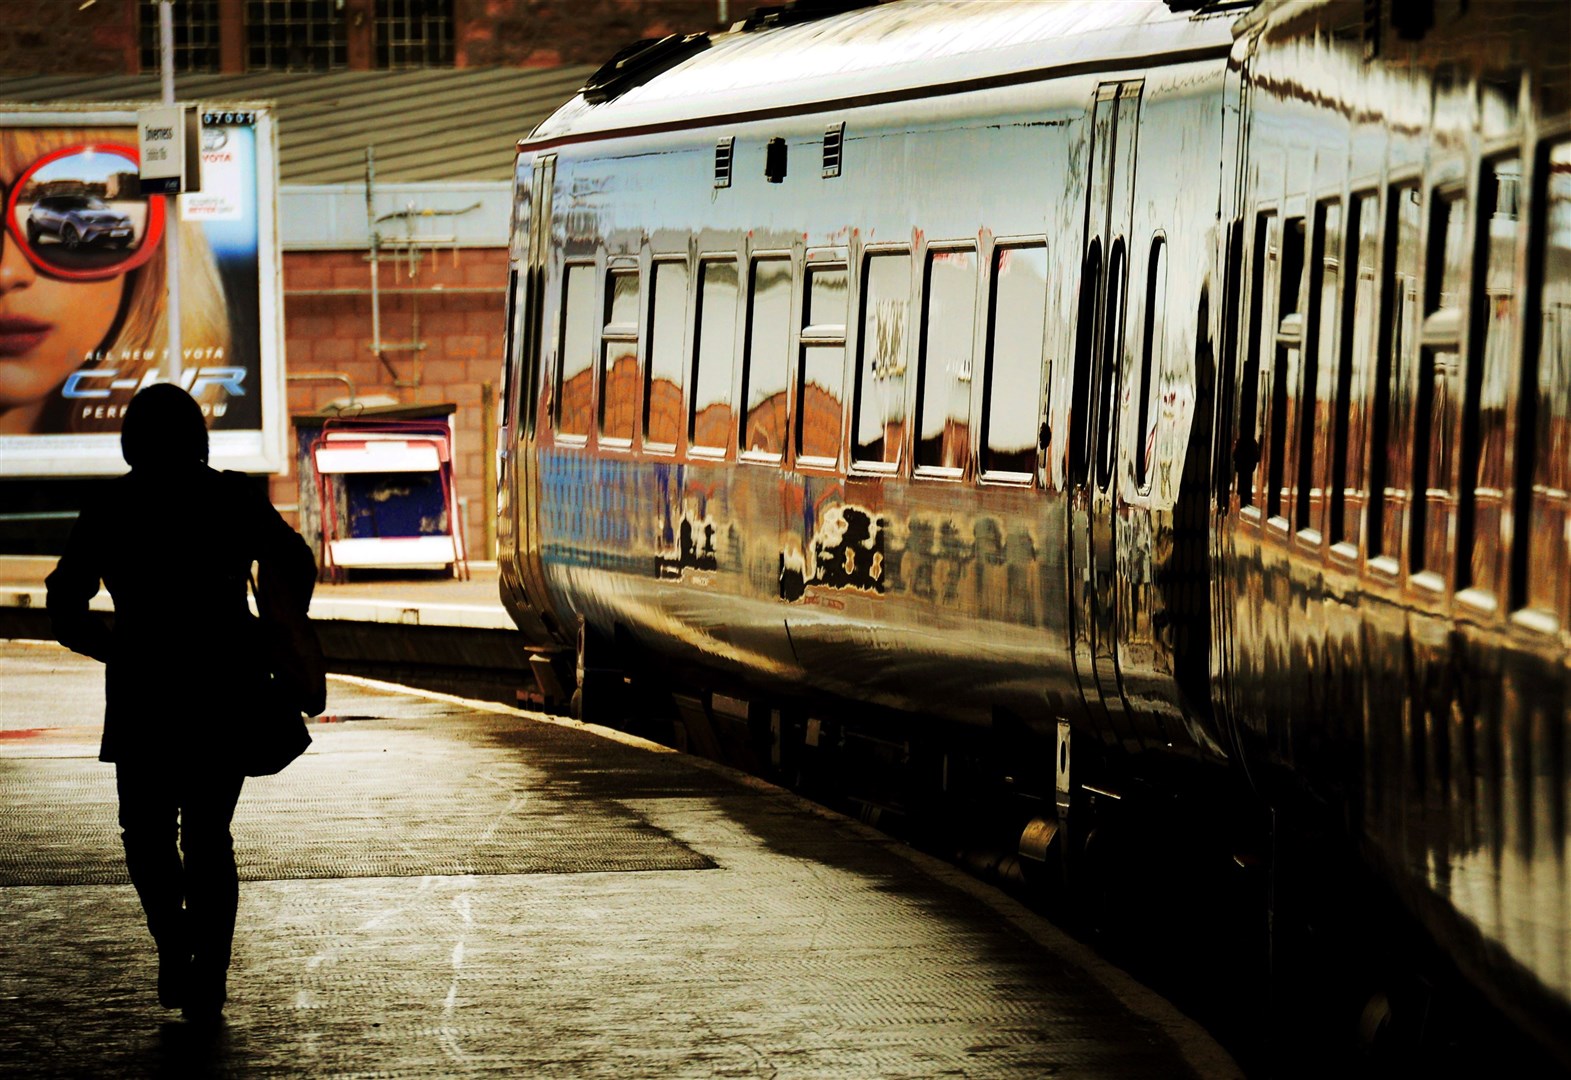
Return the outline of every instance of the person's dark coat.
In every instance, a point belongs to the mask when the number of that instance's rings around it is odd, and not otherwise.
[[[206,465],[206,432],[202,429],[200,454],[190,445],[178,453],[146,453],[128,419],[122,440],[133,471],[110,482],[105,497],[81,513],[55,571],[48,578],[48,608],[57,638],[68,648],[106,662],[106,712],[100,759],[111,762],[153,761],[219,764],[226,760],[233,731],[251,718],[267,678],[258,647],[258,624],[248,611],[247,584],[253,562],[261,564],[264,590],[276,588],[271,582],[304,582],[307,603],[316,567],[309,547],[251,482],[237,474],[217,472]],[[114,599],[113,630],[88,608],[102,581]]]

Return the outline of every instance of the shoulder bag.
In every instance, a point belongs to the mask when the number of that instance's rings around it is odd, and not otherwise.
[[[249,581],[259,614],[254,620],[255,638],[263,679],[256,707],[242,729],[238,758],[246,776],[275,775],[304,752],[312,740],[303,716],[321,713],[326,705],[325,667],[321,646],[308,617],[303,614],[285,616],[277,606],[264,603],[254,575]]]

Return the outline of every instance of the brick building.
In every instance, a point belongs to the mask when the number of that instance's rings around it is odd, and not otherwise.
[[[176,67],[183,72],[235,74],[267,70],[315,71],[400,69],[413,67],[550,66],[599,63],[634,39],[708,30],[748,15],[758,0],[176,0],[174,6]],[[158,71],[158,4],[152,0],[0,0],[0,24],[8,28],[0,40],[0,70],[12,73],[133,74]]]
[[[633,39],[714,28],[717,18],[742,19],[755,0],[184,0],[176,4],[177,96],[186,101],[272,101],[278,124],[286,370],[291,414],[313,413],[346,396],[402,404],[452,403],[459,456],[454,466],[472,555],[484,555],[491,498],[485,487],[482,387],[498,384],[503,345],[510,186],[514,143],[578,89],[595,67]],[[157,4],[147,0],[0,0],[8,33],[0,39],[0,102],[157,101]],[[374,319],[365,199],[365,148],[375,149],[377,209],[387,217]],[[296,504],[297,478],[288,473],[271,481],[274,501],[288,514]],[[70,493],[29,504],[48,509],[70,506]],[[373,321],[379,322],[384,350],[375,349]],[[423,216],[398,221],[398,212],[408,208]]]

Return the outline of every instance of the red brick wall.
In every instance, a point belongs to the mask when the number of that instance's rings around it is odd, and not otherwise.
[[[799,407],[802,413],[802,442],[801,451],[805,456],[838,458],[842,436],[843,408],[840,399],[815,383],[809,383],[803,388]]]
[[[638,429],[639,371],[636,355],[625,353],[614,359],[604,378],[604,399],[601,405],[602,421],[601,431],[610,438],[633,438]]]
[[[736,421],[732,407],[725,402],[710,405],[699,411],[693,422],[692,445],[711,448],[728,448],[733,444]]]
[[[0,0],[0,70],[9,75],[49,73],[84,73],[113,74],[138,71],[135,0],[101,0],[83,10],[78,0]]]
[[[685,418],[683,394],[681,387],[666,379],[657,379],[652,381],[648,391],[650,399],[648,406],[649,420],[648,440],[652,442],[675,445],[680,442]]]
[[[625,45],[640,39],[716,29],[718,6],[714,0],[467,0],[456,0],[456,66],[516,65],[541,66],[604,62]],[[728,18],[732,22],[743,19],[760,5],[760,0],[730,0]]]
[[[620,48],[638,39],[715,29],[718,6],[716,0],[455,0],[455,66],[547,66],[604,62]],[[137,37],[137,0],[99,0],[82,10],[79,0],[0,0],[0,70],[10,74],[66,73],[123,74],[141,71]],[[244,4],[224,0],[220,10],[225,70],[242,70]],[[369,0],[351,0],[347,13],[368,16],[357,26],[350,24],[350,67],[371,67],[374,62]],[[744,19],[761,0],[729,0],[729,20]]]
[[[342,373],[354,382],[358,396],[384,395],[404,404],[455,403],[454,428],[458,453],[455,470],[459,495],[467,499],[467,533],[472,557],[483,558],[487,507],[481,398],[481,383],[491,383],[499,397],[504,336],[507,253],[505,249],[468,249],[427,254],[411,278],[407,262],[382,261],[381,333],[384,344],[410,342],[417,333],[425,349],[387,351],[385,365],[373,354],[369,266],[362,251],[294,252],[284,254],[284,324],[287,373]],[[347,395],[343,383],[334,381],[292,381],[287,385],[290,414],[315,412],[328,403]],[[298,495],[293,474],[273,480],[272,492],[275,503],[294,504]],[[398,293],[390,291],[438,287],[484,291]],[[322,290],[359,290],[323,295]]]
[[[743,449],[779,454],[784,454],[788,441],[788,433],[786,428],[787,406],[786,392],[782,390],[750,408],[746,417]]]
[[[556,421],[558,430],[566,434],[586,437],[594,428],[593,402],[594,382],[594,369],[586,368],[562,381],[560,397],[556,410]]]

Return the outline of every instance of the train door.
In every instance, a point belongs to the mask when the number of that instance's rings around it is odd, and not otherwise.
[[[1235,482],[1249,470],[1245,468],[1254,431],[1244,431],[1240,424],[1253,423],[1252,411],[1243,406],[1257,391],[1245,387],[1244,296],[1246,243],[1250,238],[1245,214],[1244,167],[1248,145],[1249,85],[1240,66],[1230,66],[1224,84],[1225,105],[1222,111],[1224,179],[1223,205],[1231,208],[1220,258],[1222,265],[1222,300],[1217,340],[1220,344],[1219,370],[1216,377],[1211,451],[1216,521],[1211,538],[1209,671],[1211,702],[1230,753],[1243,761],[1243,747],[1235,692],[1236,588],[1229,571],[1234,567],[1239,504],[1235,499]]]
[[[1084,244],[1078,305],[1070,425],[1070,455],[1068,485],[1072,649],[1082,694],[1093,715],[1106,712],[1105,737],[1137,749],[1124,711],[1117,660],[1116,449],[1128,276],[1128,239],[1130,230],[1137,132],[1143,82],[1104,83],[1098,88],[1092,110]]]

